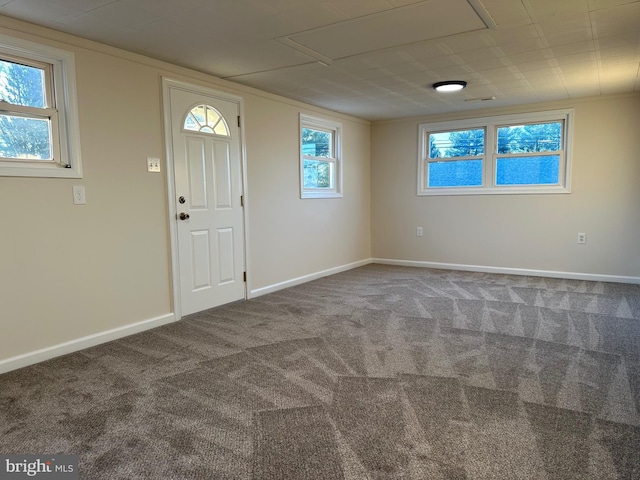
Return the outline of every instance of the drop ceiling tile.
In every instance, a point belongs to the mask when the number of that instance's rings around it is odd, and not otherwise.
[[[165,19],[171,19],[180,14],[194,10],[202,5],[196,0],[180,0],[180,2],[176,2],[175,0],[136,0],[136,6],[142,11],[159,16]],[[55,0],[58,1],[63,1],[84,2],[84,0]],[[99,1],[106,1],[104,0],[93,0],[94,2]]]
[[[157,21],[134,29],[130,28],[120,31],[117,42],[112,43],[116,46],[121,47],[127,46],[129,50],[167,60],[175,58],[177,54],[184,54],[184,49],[187,44],[184,40],[189,36],[181,35],[181,29],[165,20],[159,20]],[[81,20],[78,24],[83,28],[95,26],[96,24],[100,23],[98,19],[88,17]],[[163,43],[169,39],[170,46],[169,48]]]
[[[601,89],[599,85],[586,86],[582,87],[574,87],[568,90],[569,98],[579,98],[584,97],[599,96],[601,93]]]
[[[519,62],[516,64],[514,64],[517,71],[526,73],[532,71],[543,69],[547,69],[556,66],[554,59],[543,59],[539,60],[526,62]]]
[[[462,52],[458,52],[457,56],[467,63],[474,63],[481,62],[487,60],[493,60],[501,58],[506,57],[505,52],[499,47],[486,47],[484,48],[477,48],[473,50]]]
[[[589,10],[598,10],[610,8],[614,6],[624,5],[626,4],[638,2],[638,0],[588,0]]]
[[[600,51],[615,50],[615,49],[630,50],[636,50],[640,49],[640,31],[637,35],[627,36],[621,35],[602,38],[598,39],[597,44]]]
[[[288,32],[282,34],[285,35],[297,32],[301,32],[342,21],[348,20],[348,16],[333,9],[321,2],[307,2],[303,3],[297,2],[295,7],[277,14],[277,18],[287,24],[291,27]]]
[[[81,37],[86,38],[109,45],[135,52],[138,45],[127,45],[126,40],[135,30],[119,24],[103,21],[92,15],[90,13],[82,13],[76,16],[64,19],[51,28],[56,28]]]
[[[594,51],[586,52],[568,55],[562,56],[556,56],[555,59],[560,66],[575,63],[588,63],[594,60],[597,60],[598,54]]]
[[[590,23],[590,14],[587,10],[580,12],[568,12],[538,17],[535,23],[541,26],[543,30],[551,32],[555,29],[577,30],[589,27]]]
[[[45,24],[53,25],[56,23],[63,22],[79,15],[78,11],[68,7],[50,2],[47,0],[22,0],[19,2],[10,2],[0,7],[0,14],[16,18],[27,21],[33,21]]]
[[[426,59],[422,59],[419,63],[430,69],[438,69],[459,66],[461,62],[455,55],[445,55]]]
[[[534,17],[534,20],[540,21],[544,18],[575,15],[575,14],[588,12],[589,8],[587,0],[522,0],[524,5],[525,5]]]
[[[48,3],[52,3],[68,8],[81,12],[86,12],[117,1],[118,0],[49,0]]]
[[[509,0],[483,0],[484,5],[498,27],[499,28],[506,26],[517,26],[526,25],[532,23],[530,16],[522,3]]]
[[[395,6],[386,0],[352,0],[348,1],[340,0],[322,0],[326,5],[340,13],[346,18],[354,18],[377,13],[394,8]]]
[[[621,94],[633,91],[635,84],[635,79],[608,79],[604,78],[602,82],[601,91],[602,95],[612,95]]]
[[[562,77],[567,87],[567,89],[571,91],[572,88],[577,88],[587,86],[592,86],[599,85],[600,81],[600,75],[597,69],[594,69],[589,72],[582,71],[566,72],[563,73]]]
[[[402,52],[416,60],[420,60],[429,59],[442,56],[445,54],[440,47],[437,42],[432,41],[430,42],[421,42],[416,44],[399,47]]]
[[[515,64],[519,66],[524,64],[525,65],[532,62],[537,62],[551,59],[554,55],[552,50],[548,48],[541,48],[543,49],[532,50],[525,52],[514,54],[508,55],[508,58]]]
[[[608,63],[602,62],[600,75],[603,80],[612,79],[627,79],[634,80],[638,72],[638,62],[628,63]]]
[[[523,32],[512,32],[508,35],[502,32],[498,35],[497,33],[492,35],[496,38],[496,45],[502,49],[507,55],[516,54],[547,48],[548,44],[542,40],[535,29],[533,34],[526,26]]]
[[[561,46],[569,44],[584,42],[593,40],[594,36],[590,25],[588,28],[576,29],[555,29],[552,31],[548,31],[548,33],[544,33],[542,37],[547,44],[552,47]]]
[[[494,30],[481,31],[458,34],[437,40],[437,43],[443,53],[459,53],[472,51],[484,47],[492,47],[496,46],[495,40],[491,34]]]
[[[514,65],[512,61],[508,57],[504,56],[505,57],[493,58],[489,58],[470,61],[466,64],[475,69],[479,69],[482,71],[489,69],[512,66]]]
[[[584,41],[582,42],[577,42],[554,46],[550,48],[554,55],[560,57],[576,54],[590,52],[594,52],[596,49],[594,41]]]
[[[486,29],[486,25],[466,0],[431,0],[339,23],[289,36],[293,41],[333,59],[355,55],[390,47],[403,45],[470,31]]]
[[[98,22],[103,22],[107,24],[114,24],[126,28],[137,28],[144,25],[156,22],[163,18],[159,15],[142,10],[135,4],[126,0],[119,0],[115,2],[110,3],[90,11],[86,15]]]
[[[598,61],[591,61],[589,62],[585,62],[570,64],[566,64],[558,67],[559,71],[563,74],[581,74],[587,77],[592,74],[597,74],[598,68]]]
[[[638,33],[640,22],[640,2],[637,2],[629,4],[623,5],[603,10],[596,11],[591,13],[591,19],[594,30],[597,31],[597,38],[620,35],[624,33]]]

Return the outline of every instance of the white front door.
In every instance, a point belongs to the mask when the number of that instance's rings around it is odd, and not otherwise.
[[[185,86],[167,82],[169,106],[164,118],[170,121],[170,144],[167,150],[173,161],[175,224],[177,243],[177,274],[173,278],[179,282],[179,313],[186,315],[245,298],[243,210],[241,199],[243,189],[239,116],[239,101]]]

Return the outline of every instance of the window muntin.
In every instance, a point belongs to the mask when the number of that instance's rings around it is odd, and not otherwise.
[[[82,178],[76,99],[74,55],[70,52],[0,34],[0,176],[21,176]]]
[[[303,198],[319,198],[338,197],[342,196],[341,189],[340,135],[342,125],[335,123],[300,114],[301,196]]]
[[[421,156],[418,165],[418,195],[429,195],[531,193],[570,193],[571,142],[573,109],[491,117],[460,121],[453,121],[419,125]]]
[[[230,136],[229,129],[222,115],[213,107],[209,105],[200,104],[192,108],[187,114],[183,124],[183,129],[187,131],[194,131],[202,133],[212,134],[224,136]]]

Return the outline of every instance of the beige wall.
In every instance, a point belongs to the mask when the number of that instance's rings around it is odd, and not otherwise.
[[[251,248],[250,268],[251,286],[253,290],[331,268],[370,258],[370,219],[369,124],[337,118],[343,125],[342,137],[343,177],[343,198],[315,199],[300,199],[299,160],[299,142],[297,137],[286,132],[298,132],[300,111],[323,118],[333,117],[283,103],[267,102],[255,97],[246,97],[245,110],[252,113],[246,118],[247,140],[247,158],[251,159],[249,167],[250,228]]]
[[[0,365],[3,360],[88,336],[169,315],[172,311],[169,227],[165,174],[146,173],[146,157],[164,157],[161,94],[161,75],[237,94],[244,99],[248,193],[248,256],[250,287],[255,289],[370,258],[369,163],[369,123],[318,109],[190,71],[0,16],[0,32],[70,50],[76,54],[80,132],[84,176],[83,180],[0,177],[0,203],[2,210],[2,234],[0,238]],[[343,199],[305,200],[299,199],[298,161],[298,113],[302,111],[340,121],[344,126],[345,195]],[[86,186],[87,206],[72,205],[72,185]]]
[[[465,265],[623,276],[640,277],[640,95],[565,102],[506,109],[497,109],[376,123],[372,127],[372,237],[374,258],[392,259]],[[416,193],[418,123],[465,118],[467,114],[479,117],[494,114],[547,110],[562,107],[575,107],[575,118],[572,193],[549,195],[487,195],[418,197]],[[587,232],[587,245],[576,245],[576,232]],[[416,226],[424,226],[424,237],[416,237]]]

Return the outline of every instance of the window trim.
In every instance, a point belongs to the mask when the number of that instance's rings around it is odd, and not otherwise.
[[[79,120],[78,121],[75,72],[75,55],[71,52],[2,34],[0,34],[0,55],[9,61],[20,62],[39,68],[48,67],[49,74],[45,73],[47,97],[47,107],[36,112],[30,112],[33,108],[16,106],[9,104],[9,108],[3,109],[7,113],[26,113],[51,119],[53,161],[10,159],[0,160],[0,176],[63,178],[82,178],[82,167],[80,149]]]
[[[450,195],[518,194],[566,194],[571,192],[571,178],[573,123],[574,108],[493,116],[468,119],[418,124],[418,147],[417,196]],[[536,123],[552,122],[553,121],[562,121],[564,126],[562,140],[563,150],[552,152],[535,152],[537,157],[560,153],[559,183],[552,185],[518,185],[500,186],[496,184],[497,160],[508,156],[497,153],[497,135],[498,127]],[[428,138],[429,133],[471,129],[485,128],[484,156],[479,157],[482,161],[482,185],[470,187],[428,187],[427,181],[429,143]],[[455,157],[455,160],[460,160],[464,157]],[[527,154],[520,154],[517,156],[527,156]]]
[[[341,145],[342,129],[342,124],[340,123],[299,113],[299,123],[298,136],[300,160],[299,166],[300,172],[300,191],[301,199],[314,198],[338,198],[343,197],[342,188],[342,161],[341,157],[342,151]],[[329,132],[333,134],[333,157],[319,157],[302,154],[302,128],[307,128]],[[335,179],[333,179],[334,188],[321,189],[315,188],[306,188],[304,185],[304,160],[320,161],[334,164]]]

